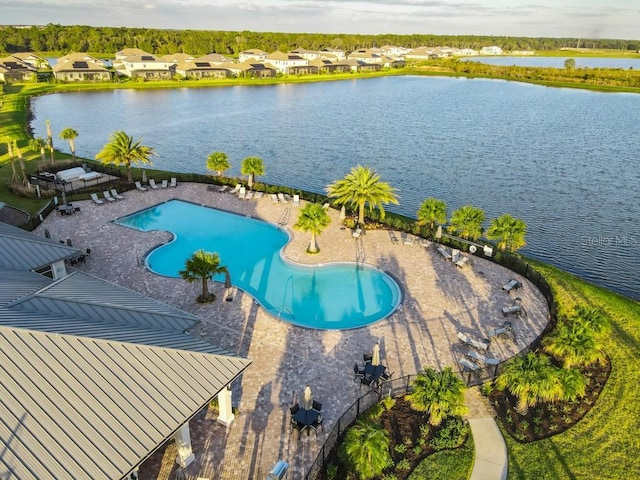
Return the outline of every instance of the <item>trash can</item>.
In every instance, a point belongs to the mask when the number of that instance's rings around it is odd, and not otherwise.
[[[288,463],[282,460],[279,460],[272,469],[268,475],[266,480],[279,480],[284,479],[288,470]]]

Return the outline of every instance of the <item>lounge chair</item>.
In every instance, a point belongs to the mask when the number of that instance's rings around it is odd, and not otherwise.
[[[159,189],[159,188],[158,184],[157,186],[154,179],[152,178],[150,179],[149,180],[149,186],[153,189]]]
[[[244,199],[246,195],[246,189],[245,187],[241,187],[239,190],[238,194],[240,199]]]
[[[168,181],[165,179],[163,179],[161,183],[161,188],[167,188],[168,186]]]
[[[250,191],[246,192],[244,199],[247,200],[249,200],[253,198],[254,193],[253,191]]]
[[[512,289],[516,291],[523,286],[522,285],[518,280],[512,279],[511,280],[502,286],[502,290],[508,292],[506,293],[510,293]]]
[[[487,357],[473,349],[469,349],[464,355],[481,364],[482,365],[496,365],[500,363],[500,359]]]
[[[99,205],[104,204],[104,201],[98,198],[97,194],[95,193],[91,193],[90,195],[93,203],[95,203]]]
[[[297,194],[296,193],[293,197],[293,206],[298,207],[300,204],[300,196]]]
[[[105,199],[109,202],[114,202],[115,200],[116,199],[112,197],[109,191],[103,191],[103,195]]]
[[[460,365],[462,366],[464,370],[472,371],[476,371],[480,368],[479,365],[465,358],[460,358],[459,361]]]
[[[121,200],[125,198],[124,196],[118,193],[116,189],[111,189],[111,196],[116,199],[119,200]]]
[[[406,234],[403,242],[406,245],[413,245],[414,243],[414,239],[413,235],[409,234]]]
[[[362,229],[360,228],[356,228],[352,233],[352,237],[356,238],[360,237],[362,233]]]
[[[258,192],[254,192],[253,198],[255,199],[259,199],[263,197],[264,193],[261,191],[256,191]]]
[[[328,210],[330,206],[330,203],[326,202],[328,203],[324,203],[323,205],[323,209],[325,210]]]
[[[468,256],[460,255],[459,259],[455,262],[456,266],[462,268],[466,265],[468,264],[469,260]]]
[[[482,351],[486,351],[489,347],[490,343],[490,339],[485,339],[481,341],[476,340],[469,337],[462,332],[457,332],[457,336],[461,342],[467,345]]]
[[[394,231],[389,231],[388,234],[390,239],[393,244],[397,244],[398,243],[398,239]]]
[[[169,186],[172,187],[177,187],[177,181],[176,177],[172,177],[170,180]]]
[[[280,203],[287,203],[287,202],[286,198],[285,198],[283,193],[279,193],[278,192],[277,197]]]
[[[452,255],[448,252],[447,248],[442,246],[438,246],[437,250],[446,260],[450,260],[452,259]]]
[[[279,203],[278,198],[276,194],[270,194],[270,196],[272,203],[276,204]]]
[[[224,185],[222,186],[218,189],[219,194],[220,193],[225,193],[229,188],[230,187],[226,185]]]
[[[513,332],[512,325],[510,321],[504,321],[501,326],[492,330],[488,333],[489,338],[496,337],[507,337],[515,339],[514,333]]]
[[[136,181],[135,184],[136,189],[140,191],[145,192],[147,191],[147,188],[142,186],[140,182],[141,181]]]
[[[502,312],[504,316],[511,314],[517,314],[521,312],[522,308],[520,305],[511,305],[502,308]]]

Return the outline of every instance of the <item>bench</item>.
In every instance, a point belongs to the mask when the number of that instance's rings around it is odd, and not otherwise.
[[[502,286],[502,290],[507,292],[508,293],[512,291],[510,290],[517,290],[522,287],[522,283],[517,280],[513,279],[508,282]]]

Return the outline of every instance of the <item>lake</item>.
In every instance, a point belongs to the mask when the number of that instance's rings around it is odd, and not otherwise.
[[[430,195],[446,201],[449,213],[467,203],[484,209],[488,221],[506,212],[524,220],[528,226],[527,244],[522,253],[547,261],[588,280],[640,300],[640,167],[640,143],[637,139],[637,116],[640,109],[640,95],[553,88],[498,80],[404,76],[293,85],[149,90],[124,90],[56,94],[33,99],[33,133],[46,139],[45,120],[51,121],[56,147],[68,152],[69,146],[57,138],[62,128],[73,127],[80,133],[75,143],[78,155],[93,158],[115,130],[122,130],[156,149],[155,167],[172,171],[205,173],[206,156],[215,150],[227,153],[233,166],[230,175],[239,175],[240,162],[247,156],[263,157],[267,174],[258,180],[319,192],[358,164],[369,165],[398,190],[401,204],[388,209],[414,217],[419,204]]]
[[[481,63],[493,65],[508,66],[550,67],[555,68],[564,68],[565,61],[570,58],[574,59],[576,63],[576,68],[602,68],[625,69],[640,69],[640,58],[617,58],[595,57],[573,57],[569,55],[565,57],[525,56],[481,56],[465,58],[464,61],[475,61]]]

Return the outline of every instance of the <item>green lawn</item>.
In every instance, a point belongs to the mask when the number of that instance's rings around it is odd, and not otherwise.
[[[568,431],[547,439],[528,444],[520,444],[505,434],[509,453],[509,479],[548,480],[573,479],[616,479],[640,477],[640,389],[638,385],[640,381],[640,303],[582,281],[567,273],[548,265],[532,262],[540,272],[544,274],[554,289],[560,312],[569,312],[576,304],[586,304],[600,308],[612,318],[612,327],[604,342],[606,351],[612,361],[612,370],[609,380],[595,405],[582,421]]]
[[[474,461],[474,445],[473,438],[470,434],[467,441],[462,447],[452,450],[445,450],[434,453],[421,462],[415,470],[409,476],[408,480],[423,480],[427,479],[454,480],[467,480],[470,475]]]

